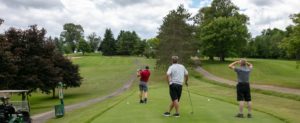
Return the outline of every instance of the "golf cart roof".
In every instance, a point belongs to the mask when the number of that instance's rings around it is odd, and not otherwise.
[[[25,93],[29,91],[27,90],[0,90],[0,97],[8,97],[12,96],[13,93],[21,93],[25,92]]]
[[[0,90],[0,93],[15,93],[28,92],[30,90]]]

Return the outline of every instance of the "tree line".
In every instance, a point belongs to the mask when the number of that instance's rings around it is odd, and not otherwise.
[[[166,66],[170,64],[169,60],[172,55],[180,56],[183,64],[191,64],[191,57],[194,56],[207,57],[211,60],[217,58],[221,61],[225,61],[225,58],[232,57],[270,58],[277,58],[300,59],[300,13],[298,14],[291,15],[291,19],[293,20],[294,24],[287,27],[285,31],[278,29],[266,29],[262,31],[261,35],[252,38],[247,27],[250,18],[244,14],[240,13],[240,9],[229,0],[213,0],[210,6],[206,7],[200,8],[197,14],[193,16],[181,5],[176,9],[171,11],[163,18],[163,22],[159,29],[157,38],[160,42],[156,51],[157,61],[157,66]]]
[[[84,30],[81,25],[79,25],[71,23],[67,23],[63,25],[63,30],[59,38],[54,38],[56,46],[59,50],[60,52],[68,54],[69,53],[82,52],[82,54],[99,51],[105,56],[122,55],[134,55],[141,56],[146,55],[150,57],[154,57],[152,48],[150,45],[154,44],[153,43],[147,43],[147,39],[141,39],[135,31],[129,31],[121,30],[115,40],[114,35],[111,29],[107,28],[103,37],[103,39],[94,32],[92,34],[88,35],[86,39],[85,40],[84,34]],[[152,38],[150,41],[151,42]]]

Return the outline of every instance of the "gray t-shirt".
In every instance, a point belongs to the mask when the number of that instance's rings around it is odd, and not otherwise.
[[[234,69],[237,74],[237,79],[239,83],[242,82],[250,83],[249,82],[249,76],[252,69],[247,67],[237,67]]]

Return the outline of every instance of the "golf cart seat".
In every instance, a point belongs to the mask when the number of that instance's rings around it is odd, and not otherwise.
[[[28,101],[10,101],[11,105],[12,104],[16,111],[25,111],[29,112],[29,108],[28,104],[29,106]]]
[[[15,109],[12,105],[3,103],[0,105],[0,122],[3,123],[4,123],[9,120],[9,116],[10,117],[14,114],[16,113]]]

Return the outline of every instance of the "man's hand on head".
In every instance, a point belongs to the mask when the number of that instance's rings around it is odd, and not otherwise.
[[[253,68],[253,65],[251,63],[247,62],[246,61],[247,66],[251,69]]]
[[[235,65],[237,64],[241,64],[240,63],[239,59],[238,61],[236,61],[228,65],[229,68],[231,69],[235,69]]]

